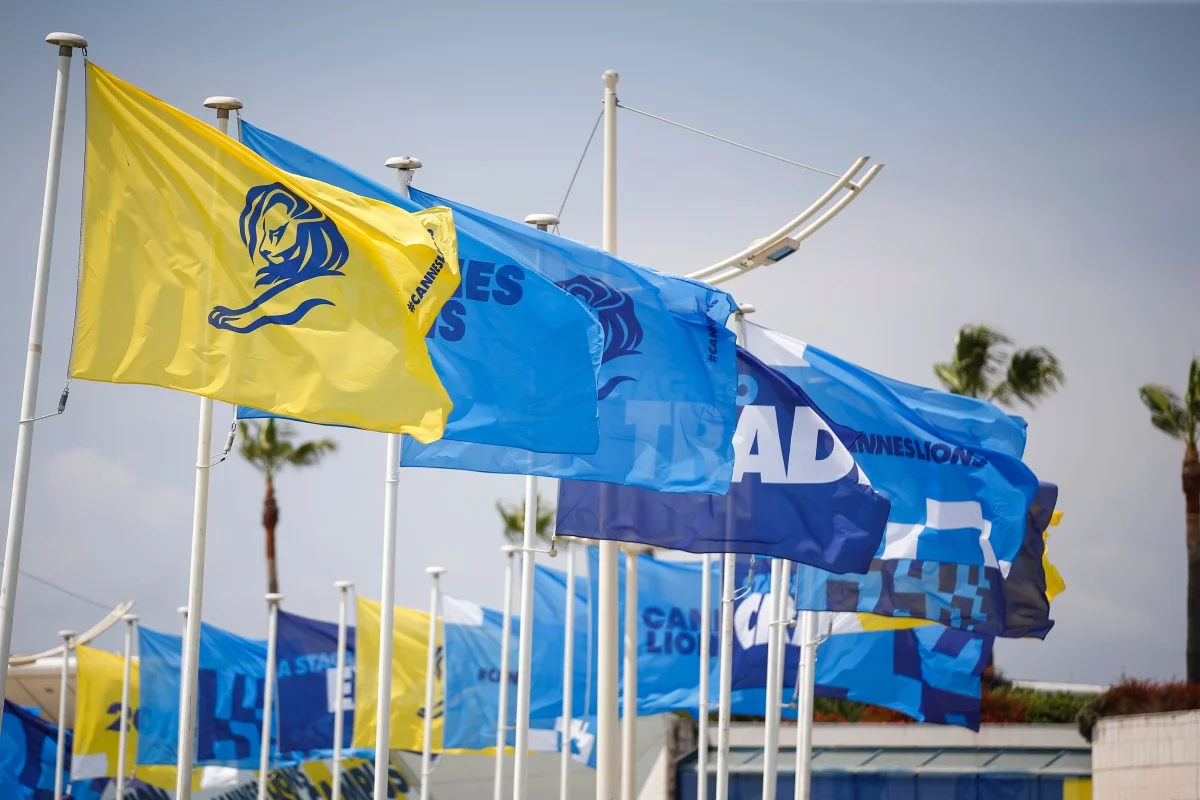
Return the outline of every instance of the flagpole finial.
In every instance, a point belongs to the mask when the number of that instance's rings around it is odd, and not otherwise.
[[[439,566],[430,566],[425,569],[425,571],[431,578],[437,578],[447,572],[447,568]]]
[[[756,307],[751,304],[740,304],[738,310],[739,313],[744,315],[751,314],[756,312]]]
[[[283,595],[279,593],[268,593],[264,596],[268,604],[275,605],[281,602],[283,598]]]
[[[239,99],[229,96],[210,96],[204,102],[204,107],[221,110],[237,110],[243,108],[243,104]]]
[[[87,39],[82,36],[76,34],[65,32],[53,32],[46,36],[45,41],[49,44],[61,47],[74,48],[86,48],[88,45]]]
[[[125,614],[122,618],[125,622],[130,623],[137,622],[139,618],[137,614]]]
[[[506,544],[501,547],[501,552],[510,557],[521,549],[519,546],[511,544]]]
[[[619,76],[617,72],[613,70],[608,70],[603,73],[602,77],[605,87],[611,90],[614,89],[619,79]]]
[[[65,639],[69,639],[75,637],[75,632],[72,630],[61,630],[57,632],[59,637]]]
[[[333,583],[334,587],[340,590],[349,589],[355,584],[352,581],[340,580]]]
[[[560,221],[558,217],[552,214],[529,214],[524,221],[525,223],[533,226],[542,231],[547,231],[550,227],[559,225]]]
[[[400,170],[409,171],[419,169],[424,165],[419,158],[405,156],[388,158],[385,162],[386,167]]]

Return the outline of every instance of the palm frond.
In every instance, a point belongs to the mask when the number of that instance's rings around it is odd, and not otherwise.
[[[1043,398],[1058,390],[1065,382],[1065,375],[1056,357],[1046,348],[1038,346],[1012,352],[1010,357],[1005,379],[996,385],[991,393],[991,399],[1001,403],[1009,404],[1015,399],[1032,407],[1035,401]]]
[[[934,372],[947,390],[952,393],[974,397],[986,397],[991,393],[994,380],[999,374],[1006,357],[1002,348],[1012,341],[1001,332],[984,325],[963,325],[956,336],[954,356],[951,362],[934,364]]]
[[[1189,376],[1185,398],[1185,404],[1191,416],[1200,420],[1200,357],[1194,357],[1190,365],[1189,372]]]
[[[319,462],[324,456],[337,450],[337,442],[330,439],[323,439],[305,442],[292,450],[285,461],[290,465],[299,467],[310,466]]]
[[[1142,386],[1138,392],[1143,403],[1150,412],[1152,425],[1171,437],[1194,443],[1196,431],[1195,419],[1189,415],[1178,395],[1168,387],[1150,384]]]
[[[520,542],[524,534],[525,505],[507,505],[498,500],[495,506],[503,522],[503,535],[512,542]],[[556,518],[556,510],[544,502],[539,495],[537,508],[538,512],[535,524],[535,531],[538,538],[549,540],[551,536]]]

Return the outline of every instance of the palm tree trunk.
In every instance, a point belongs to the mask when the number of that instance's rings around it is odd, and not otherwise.
[[[1187,444],[1182,471],[1182,484],[1186,505],[1186,538],[1188,569],[1187,622],[1187,645],[1186,653],[1187,681],[1200,684],[1200,457],[1194,444]]]
[[[266,480],[266,493],[264,499],[262,521],[265,533],[266,561],[269,593],[278,593],[279,589],[276,562],[276,528],[279,516],[272,477],[268,476]]]

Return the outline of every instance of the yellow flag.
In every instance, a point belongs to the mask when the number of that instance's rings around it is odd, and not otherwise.
[[[1063,592],[1066,588],[1064,579],[1058,569],[1050,560],[1048,554],[1048,547],[1049,529],[1043,533],[1044,548],[1043,553],[1043,566],[1046,578],[1046,594],[1047,600],[1052,602],[1054,598]],[[1055,511],[1048,526],[1057,526],[1062,518],[1062,511]]]
[[[115,778],[118,774],[119,728],[123,678],[123,656],[80,645],[76,650],[76,720],[73,737],[72,778],[76,780],[99,778]],[[126,758],[126,771],[143,782],[164,790],[175,790],[177,769],[171,766],[135,766],[137,747],[136,725],[139,693],[139,670],[136,659],[131,666],[129,711],[127,727]],[[193,772],[193,789],[199,791],[201,787],[201,769]]]
[[[424,336],[445,301],[459,285],[452,212],[441,207],[416,214],[275,168],[231,138],[89,63],[82,270],[71,375],[88,380],[162,386],[308,421],[410,435],[425,443],[440,438],[452,404],[432,365]]]
[[[422,751],[423,746],[424,710],[429,614],[411,609],[396,608],[394,612],[394,630],[389,745],[392,750]],[[381,627],[381,603],[357,597],[356,604],[357,622],[355,656],[355,704],[353,742],[354,748],[374,748],[376,729],[378,669]],[[435,714],[432,728],[435,751],[441,751],[443,694],[442,670],[438,668],[436,677],[435,690]]]

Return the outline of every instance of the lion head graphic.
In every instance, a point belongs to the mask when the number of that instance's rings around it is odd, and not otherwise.
[[[599,280],[585,275],[580,275],[557,283],[559,287],[583,301],[596,312],[604,337],[603,364],[621,357],[640,354],[639,348],[644,336],[642,327],[637,318],[634,302],[628,293],[618,290]],[[618,375],[608,380],[597,392],[598,399],[603,400],[622,382],[636,380],[632,377]]]
[[[209,314],[209,324],[238,333],[249,333],[265,325],[293,325],[316,306],[333,305],[332,300],[309,296],[297,299],[292,311],[268,315],[255,314],[262,304],[292,288],[315,278],[343,276],[342,268],[349,258],[349,248],[338,228],[321,210],[280,183],[251,187],[239,219],[240,235],[252,264],[256,267],[254,287],[265,289],[248,305],[238,310],[216,305]]]

